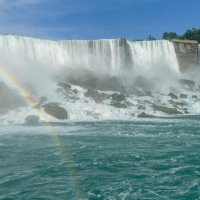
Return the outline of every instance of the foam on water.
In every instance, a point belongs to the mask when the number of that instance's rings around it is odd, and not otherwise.
[[[55,41],[36,39],[18,36],[5,35],[0,37],[0,65],[9,69],[20,82],[31,85],[37,92],[33,94],[38,101],[41,96],[46,96],[49,102],[58,102],[69,112],[70,120],[95,120],[120,119],[126,120],[131,119],[139,113],[137,106],[143,101],[155,103],[162,102],[166,104],[169,99],[160,94],[164,92],[166,95],[169,91],[170,86],[176,86],[177,82],[176,80],[181,77],[173,43],[165,40],[155,41],[138,41],[132,42],[125,39],[84,40],[75,40]],[[127,100],[131,103],[128,109],[116,108],[110,105],[111,101],[107,100],[97,104],[92,98],[87,97],[83,94],[87,91],[86,85],[81,85],[83,81],[87,81],[91,79],[90,85],[94,84],[96,80],[102,80],[103,83],[106,77],[117,77],[125,86],[128,85],[134,86],[134,82],[137,77],[145,77],[145,79],[153,80],[157,92],[155,100],[151,97],[140,97],[129,94]],[[0,117],[2,123],[12,122],[15,123],[22,123],[27,115],[38,113],[30,108],[20,108],[20,109],[8,112],[6,115]],[[77,94],[75,95],[75,99],[71,98],[66,99],[66,95],[57,93],[57,83],[60,81],[70,81],[73,76],[72,88],[77,90]],[[194,100],[188,98],[187,103],[192,104],[191,112],[197,114],[200,112],[198,108],[198,101],[194,105]],[[0,79],[13,88],[13,86],[1,73]],[[146,105],[146,110],[150,113],[154,112],[151,106]],[[115,92],[106,90],[105,93],[110,94]],[[49,120],[58,121],[50,116]],[[163,113],[156,112],[157,115],[162,115]]]

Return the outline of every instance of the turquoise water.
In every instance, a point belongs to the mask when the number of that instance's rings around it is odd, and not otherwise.
[[[141,121],[125,122],[119,121],[70,123],[63,125],[51,127],[43,126],[36,127],[18,126],[0,126],[0,199],[18,200],[25,199],[92,199],[96,200],[101,199],[115,200],[142,199],[161,199],[200,200],[200,116],[196,117],[161,119]]]

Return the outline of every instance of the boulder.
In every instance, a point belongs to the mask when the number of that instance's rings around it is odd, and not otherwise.
[[[48,100],[47,97],[42,96],[39,101],[39,105],[42,105],[43,104]]]
[[[179,79],[180,84],[184,86],[185,88],[189,89],[193,89],[195,85],[195,82],[191,80],[183,79]]]
[[[28,125],[38,125],[40,123],[40,119],[39,116],[34,115],[30,115],[26,117],[25,120],[25,124]]]
[[[155,118],[156,116],[148,114],[147,114],[144,112],[143,112],[137,116],[139,117],[137,118]]]
[[[67,83],[62,82],[58,82],[58,84],[57,85],[62,88],[66,91],[71,90],[71,85]]]
[[[175,108],[171,108],[164,106],[157,105],[153,105],[154,110],[164,112],[162,113],[173,114],[183,114]]]
[[[112,101],[111,106],[118,108],[125,108],[123,109],[128,108],[127,104],[119,102],[113,102]]]
[[[173,99],[178,99],[178,96],[172,93],[170,93],[167,95]]]
[[[112,101],[119,102],[126,101],[126,99],[125,95],[120,93],[121,94],[115,93],[113,94],[112,95]]]
[[[66,108],[61,107],[56,103],[50,103],[46,104],[42,107],[44,107],[44,111],[50,115],[56,118],[61,120],[68,119],[68,112],[64,109]]]
[[[193,99],[197,99],[199,97],[196,95],[192,95],[192,96]]]
[[[180,98],[183,99],[187,99],[187,95],[185,94],[180,94]]]
[[[145,110],[146,108],[146,106],[144,105],[139,105],[138,108],[140,110]]]
[[[174,106],[177,107],[178,106],[183,107],[181,106],[185,106],[188,105],[184,102],[181,102],[170,100],[169,99],[169,103]]]
[[[100,103],[104,100],[109,99],[111,96],[108,94],[101,92],[101,93],[96,90],[92,89],[88,89],[88,90],[84,95],[85,97],[89,97],[93,99],[96,103]]]

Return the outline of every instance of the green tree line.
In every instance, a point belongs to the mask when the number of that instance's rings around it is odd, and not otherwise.
[[[200,42],[200,29],[194,28],[190,29],[186,30],[186,31],[183,35],[179,35],[175,32],[164,32],[162,36],[162,39],[169,40],[177,39],[184,40],[194,40],[198,42],[199,44]],[[147,39],[148,40],[155,40],[156,38],[150,35],[149,35]]]
[[[183,35],[179,35],[175,32],[164,32],[162,38],[168,40],[178,39],[187,40],[194,40],[198,42],[199,44],[200,42],[200,29],[194,28],[190,29],[186,30],[186,31]]]

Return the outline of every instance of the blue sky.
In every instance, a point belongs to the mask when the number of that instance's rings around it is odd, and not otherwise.
[[[200,0],[0,0],[0,34],[17,34],[31,36],[40,38],[57,39],[87,39],[110,38],[118,38],[125,37],[129,39],[146,39],[149,33],[159,39],[164,31],[174,31],[181,35],[186,29],[194,27],[200,28]]]

